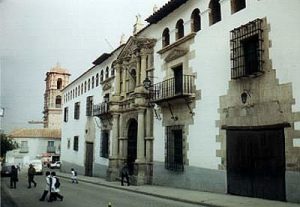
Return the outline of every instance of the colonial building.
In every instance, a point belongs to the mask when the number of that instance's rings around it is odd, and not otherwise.
[[[64,105],[65,115],[62,134],[62,159],[67,165],[65,171],[73,165],[87,175],[101,176],[113,181],[118,178],[120,169],[126,161],[129,165],[132,182],[137,185],[153,184],[277,200],[299,202],[300,182],[300,93],[299,76],[300,28],[296,26],[299,22],[299,1],[292,0],[287,4],[278,0],[253,1],[247,0],[171,0],[145,20],[150,24],[140,30],[136,28],[141,24],[138,16],[133,36],[124,44],[111,53],[102,55],[94,62],[94,66],[64,89]],[[94,85],[98,75],[100,79],[100,87]],[[283,11],[290,11],[285,15],[280,15]],[[86,108],[86,115],[82,111]]]

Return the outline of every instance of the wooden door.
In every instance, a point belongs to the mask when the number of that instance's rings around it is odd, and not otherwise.
[[[263,130],[227,130],[227,173],[228,193],[238,195],[285,201],[285,154],[284,133],[284,129],[265,129]]]
[[[85,175],[88,176],[92,176],[93,174],[93,143],[87,142],[86,143],[86,148],[85,165]]]
[[[134,172],[134,163],[137,157],[137,129],[138,125],[136,120],[132,119],[129,125],[128,132],[128,144],[127,157],[127,161],[130,175],[132,175]]]

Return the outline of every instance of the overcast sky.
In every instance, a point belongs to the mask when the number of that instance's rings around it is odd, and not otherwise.
[[[31,120],[41,121],[43,116],[43,96],[45,88],[45,75],[58,61],[61,66],[68,69],[72,75],[71,81],[92,66],[92,62],[104,52],[110,52],[112,49],[110,43],[114,48],[118,46],[122,32],[128,38],[132,33],[137,13],[144,19],[151,15],[155,4],[160,7],[169,0],[0,0],[0,78],[1,82],[0,87],[0,107],[5,108],[4,117],[0,117],[0,127],[8,134],[12,129],[21,127],[32,128],[42,127],[42,125],[29,125],[27,122]]]

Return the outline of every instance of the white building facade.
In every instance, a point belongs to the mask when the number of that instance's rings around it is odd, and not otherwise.
[[[299,202],[300,176],[300,96],[299,69],[300,39],[299,16],[300,1],[291,0],[288,4],[278,0],[253,1],[221,0],[185,0],[181,1],[171,0],[147,19],[150,24],[130,38],[125,45],[116,49],[113,53],[73,82],[64,90],[64,108],[69,114],[68,122],[63,124],[62,139],[62,159],[79,168],[87,175],[107,177],[108,180],[115,180],[118,176],[119,169],[125,161],[129,164],[132,183],[137,184],[154,184],[277,200]],[[89,90],[78,96],[78,92],[99,73],[105,74],[106,64],[115,74],[100,87]],[[73,113],[76,103],[80,103],[80,118],[85,111],[88,96],[93,96],[93,103],[104,103],[100,112],[94,105],[94,119],[86,116],[79,120],[73,120]],[[78,150],[73,150],[75,141]],[[280,15],[284,11],[288,11],[287,15]]]

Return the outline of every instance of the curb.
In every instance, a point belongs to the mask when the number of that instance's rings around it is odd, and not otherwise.
[[[131,189],[126,188],[119,186],[110,185],[103,183],[92,181],[87,180],[83,179],[77,178],[78,181],[91,184],[104,186],[105,187],[121,190],[125,190],[125,191],[137,193],[145,195],[147,195],[160,198],[176,201],[181,202],[192,204],[205,206],[210,207],[224,207],[219,205],[209,204],[204,202],[198,201],[194,201],[186,199],[174,197],[157,194],[148,192]],[[59,175],[57,176],[65,179],[69,179],[71,177],[63,175]]]

